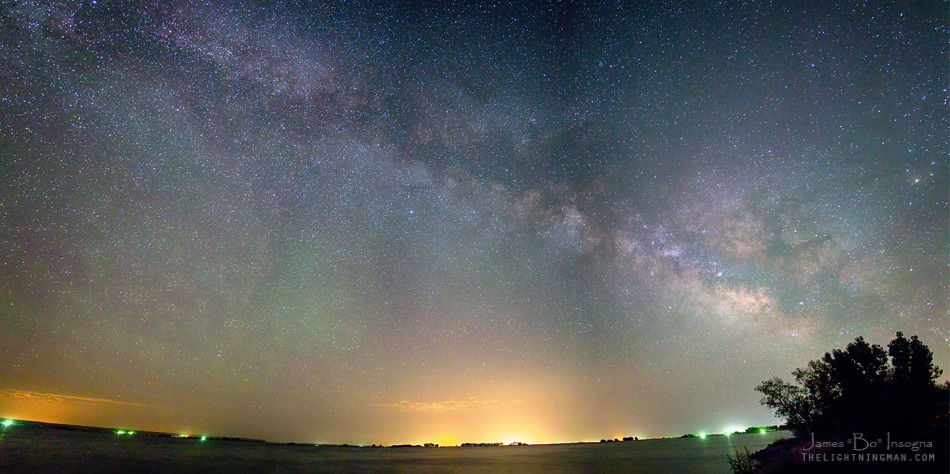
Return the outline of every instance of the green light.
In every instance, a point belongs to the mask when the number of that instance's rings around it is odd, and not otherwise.
[[[727,431],[727,432],[724,433],[727,437],[732,435],[731,434],[731,433]]]
[[[5,428],[13,425],[13,420],[7,419],[8,420],[4,420],[3,423],[2,423]]]
[[[701,439],[705,439],[706,435],[705,433],[701,433],[700,436]]]
[[[767,431],[764,429],[760,429],[760,434],[766,434]]]
[[[122,430],[119,430],[117,431],[116,432],[117,435],[122,435],[126,434],[126,432]]]
[[[200,440],[202,441],[206,441],[207,437],[205,436],[201,436]]]
[[[131,436],[135,434],[135,432],[134,431],[130,431],[126,433],[130,436]]]

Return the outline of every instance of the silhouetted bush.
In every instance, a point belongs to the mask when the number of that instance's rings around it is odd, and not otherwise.
[[[728,455],[727,456],[731,471],[737,474],[744,474],[753,472],[753,466],[751,454],[746,446],[743,453],[735,449],[735,457]]]

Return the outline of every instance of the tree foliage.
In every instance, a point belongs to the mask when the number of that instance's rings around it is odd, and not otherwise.
[[[909,341],[899,332],[886,351],[881,346],[868,344],[862,337],[858,337],[843,350],[835,350],[793,372],[796,384],[789,383],[777,377],[762,382],[756,389],[764,395],[760,402],[787,420],[788,427],[797,432],[831,433],[896,431],[901,432],[922,432],[932,425],[934,402],[941,395],[934,382],[943,372],[933,364],[931,350],[914,335]]]

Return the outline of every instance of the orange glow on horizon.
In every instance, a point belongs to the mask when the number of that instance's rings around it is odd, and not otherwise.
[[[597,442],[603,438],[618,439],[636,436],[645,439],[644,435],[614,424],[600,432],[596,427],[598,420],[589,420],[585,431],[569,430],[569,426],[588,420],[586,413],[571,410],[562,400],[567,396],[549,397],[553,393],[570,393],[569,383],[563,380],[513,377],[495,386],[477,391],[469,396],[434,396],[430,398],[371,404],[366,409],[377,411],[381,418],[376,426],[355,427],[354,431],[370,435],[316,433],[283,439],[270,436],[264,431],[238,432],[227,426],[198,426],[181,412],[163,407],[77,396],[16,391],[0,392],[0,398],[7,418],[118,429],[216,436],[233,436],[264,439],[279,442],[318,439],[318,444],[384,445],[437,443],[441,446],[459,446],[464,443],[510,443],[543,444]],[[274,420],[262,418],[259,425],[265,429],[274,424]],[[155,420],[156,409],[164,412]]]

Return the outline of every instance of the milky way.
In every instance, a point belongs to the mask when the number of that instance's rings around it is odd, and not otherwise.
[[[947,14],[945,2],[876,2],[807,8],[780,1],[726,2],[707,7],[573,2],[445,7],[439,1],[341,5],[105,1],[23,2],[0,5],[0,415],[59,422],[300,441],[361,443],[522,441],[545,442],[709,432],[777,422],[752,390],[759,381],[789,372],[858,336],[883,345],[899,330],[921,336],[942,366],[948,364],[948,203]]]

